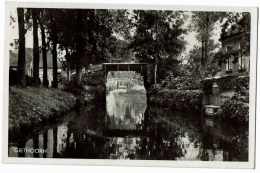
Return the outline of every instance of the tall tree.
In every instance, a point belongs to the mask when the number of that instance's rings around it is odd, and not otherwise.
[[[184,48],[185,42],[182,36],[185,32],[182,26],[184,22],[185,15],[181,12],[165,11],[159,11],[149,10],[145,11],[141,10],[136,10],[138,11],[134,11],[133,21],[136,28],[136,31],[132,42],[130,46],[136,52],[136,56],[140,62],[145,62],[153,65],[153,80],[155,85],[159,80],[164,78],[167,70],[172,70],[174,66],[178,65],[178,57]]]
[[[221,16],[222,16],[226,13],[214,12],[193,12],[192,15],[192,26],[193,30],[198,34],[196,36],[198,41],[201,43],[201,56],[200,61],[202,69],[202,72],[205,67],[209,58],[209,54],[213,47],[209,44],[212,44],[212,38],[213,32],[215,25],[216,22],[220,20]]]
[[[40,23],[41,35],[42,44],[41,49],[42,56],[43,68],[43,86],[48,87],[49,85],[48,81],[47,64],[47,46],[46,41],[45,28],[44,23],[45,15],[45,11],[42,9],[40,12],[39,25]]]
[[[96,64],[101,63],[107,61],[112,58],[115,52],[115,46],[119,42],[121,43],[117,37],[123,38],[125,40],[127,29],[122,30],[127,23],[125,19],[127,19],[126,10],[100,10],[86,9],[82,10],[78,9],[60,9],[58,13],[55,16],[55,22],[57,27],[58,45],[58,49],[62,52],[66,52],[66,63],[64,63],[68,69],[76,69],[76,78],[78,85],[81,81],[82,71],[83,67],[88,68],[90,64]],[[128,47],[124,45],[123,47]],[[129,38],[129,32],[128,35]]]
[[[39,75],[39,53],[38,32],[38,18],[39,16],[38,9],[32,9],[32,13],[33,27],[33,74],[34,86],[39,86],[40,82]]]
[[[18,58],[18,86],[22,87],[26,87],[26,71],[25,73],[26,67],[25,49],[25,33],[24,10],[23,8],[17,8],[18,19],[19,35],[19,41]]]
[[[83,64],[84,56],[84,39],[82,30],[83,28],[82,10],[81,9],[77,9],[77,13],[76,26],[77,30],[76,45],[76,53],[77,57],[76,62],[76,81],[78,85],[81,83],[82,73]]]
[[[55,18],[57,11],[56,9],[51,9],[50,12],[50,38],[52,41],[52,52],[53,68],[53,77],[52,86],[53,88],[57,88],[58,86],[58,74],[57,57],[57,49],[58,39],[57,30],[57,26]]]

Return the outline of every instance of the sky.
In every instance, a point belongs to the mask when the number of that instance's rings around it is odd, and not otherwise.
[[[194,46],[199,44],[198,40],[196,38],[196,32],[194,31],[189,31],[185,36],[184,34],[184,39],[187,43],[185,50],[181,55],[181,57],[185,57]],[[9,27],[10,32],[9,33],[9,44],[12,42],[14,42],[14,39],[18,39],[18,30],[17,17],[17,13],[16,9],[13,9],[10,11],[10,15],[15,19],[15,23],[12,23]],[[28,30],[26,34],[26,47],[29,48],[33,48],[33,35],[32,30]],[[221,28],[219,23],[217,23],[214,30],[213,35],[212,37],[216,44],[217,43],[221,43],[217,40],[220,38]],[[183,27],[187,27],[191,22],[191,12],[187,12],[188,18],[185,22]],[[39,46],[41,45],[41,37],[39,37]],[[13,51],[13,47],[9,46],[11,51],[12,49]],[[40,36],[40,30],[39,32],[39,36]]]

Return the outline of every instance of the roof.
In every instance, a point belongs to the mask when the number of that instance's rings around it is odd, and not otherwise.
[[[12,52],[14,51],[9,51],[9,66],[16,67],[18,66],[18,53]],[[26,48],[26,66],[27,70],[30,66],[30,65],[33,60],[33,49],[31,48]],[[52,57],[52,53],[49,51],[47,51],[47,67],[52,69],[53,68]],[[39,52],[39,68],[43,68],[42,53],[41,49]],[[61,68],[62,66],[61,62],[58,60],[57,62],[58,68]]]
[[[219,40],[220,41],[222,42],[226,40],[231,39],[237,38],[241,36],[242,36],[243,32],[238,32],[236,33],[232,33],[231,35],[231,33],[228,35],[222,35]]]

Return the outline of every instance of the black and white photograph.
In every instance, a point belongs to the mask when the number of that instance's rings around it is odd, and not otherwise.
[[[70,4],[63,5],[40,3],[17,3],[7,2],[6,7],[5,62],[6,76],[4,127],[5,131],[4,142],[4,158],[7,163],[41,163],[82,164],[109,165],[166,166],[179,167],[186,162],[185,167],[203,167],[254,168],[255,140],[256,59],[256,8],[208,7],[163,7],[106,5]]]

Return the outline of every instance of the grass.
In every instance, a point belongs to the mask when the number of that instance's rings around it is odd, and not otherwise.
[[[60,116],[60,114],[66,112],[75,107],[76,97],[69,93],[63,91],[59,89],[47,88],[40,88],[30,87],[22,89],[23,88],[10,87],[9,90],[9,131],[19,131],[21,127],[32,127],[41,123],[42,122],[47,120],[56,116]]]

